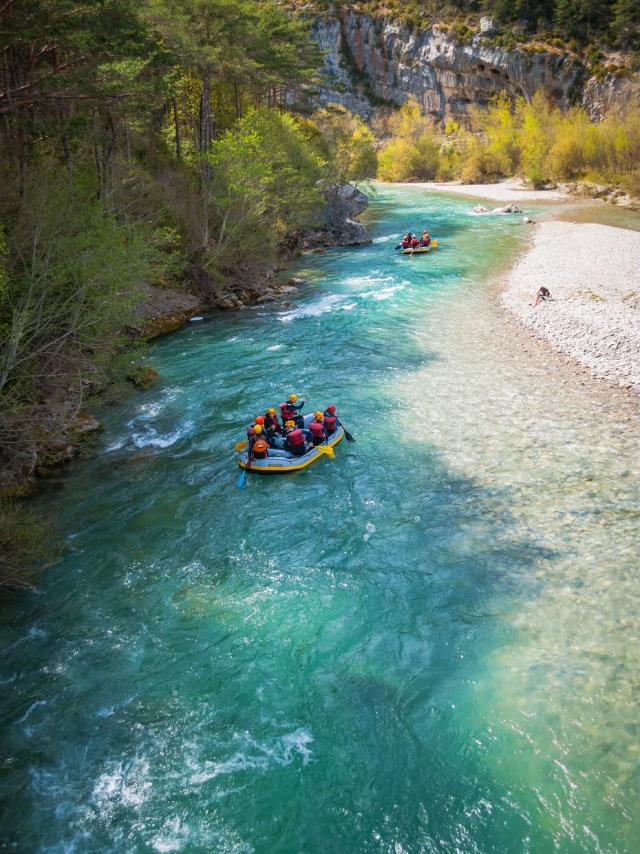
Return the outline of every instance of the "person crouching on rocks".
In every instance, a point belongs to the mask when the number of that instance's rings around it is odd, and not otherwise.
[[[541,286],[538,291],[536,295],[535,300],[533,304],[534,308],[536,306],[541,302],[551,298],[550,292],[545,286]]]

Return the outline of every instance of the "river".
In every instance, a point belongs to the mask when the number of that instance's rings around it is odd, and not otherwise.
[[[638,608],[639,430],[615,394],[574,373],[515,330],[497,307],[491,276],[514,258],[526,233],[515,217],[471,217],[469,200],[384,187],[371,205],[372,246],[306,256],[293,271],[309,280],[289,308],[260,307],[190,327],[157,343],[149,356],[163,378],[157,386],[105,411],[106,428],[93,458],[72,465],[63,482],[36,501],[56,518],[66,551],[34,594],[12,598],[2,609],[0,847],[23,852],[203,851],[208,852],[633,852],[640,846],[638,709],[640,633]],[[316,408],[333,402],[355,440],[295,477],[250,478],[240,490],[232,449],[250,418],[292,391]],[[425,221],[443,248],[427,257],[407,259],[392,251],[403,229],[421,230]]]

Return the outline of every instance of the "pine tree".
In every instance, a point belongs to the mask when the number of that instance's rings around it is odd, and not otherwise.
[[[557,0],[554,12],[554,24],[562,35],[567,36],[571,35],[574,31],[576,18],[576,12],[574,0]]]
[[[636,0],[616,0],[612,8],[612,19],[610,29],[617,45],[624,48],[640,48],[640,3]]]

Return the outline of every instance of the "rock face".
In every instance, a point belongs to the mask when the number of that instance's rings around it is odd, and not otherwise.
[[[319,96],[321,101],[339,103],[368,119],[376,100],[402,104],[411,96],[415,97],[426,113],[438,119],[452,118],[465,120],[472,106],[485,106],[499,91],[529,97],[537,90],[543,90],[560,106],[567,106],[580,97],[585,68],[580,62],[560,52],[527,52],[521,49],[508,50],[492,46],[484,39],[475,36],[469,43],[460,44],[447,33],[434,28],[414,32],[402,24],[383,18],[375,18],[344,8],[318,18],[313,25],[314,38],[326,52],[325,68],[327,84]]]
[[[370,242],[366,226],[356,218],[368,207],[368,197],[362,192],[352,185],[347,183],[336,183],[328,186],[323,193],[326,203],[317,228],[307,233],[303,239],[303,248],[308,248],[320,246],[345,246],[366,244]]]
[[[640,107],[640,80],[636,77],[626,78],[608,74],[603,78],[591,77],[587,82],[584,88],[582,103],[593,121],[601,121],[614,106],[634,102]]]

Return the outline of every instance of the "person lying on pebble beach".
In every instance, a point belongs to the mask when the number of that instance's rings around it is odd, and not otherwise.
[[[552,297],[551,296],[550,292],[545,286],[541,286],[538,291],[536,295],[535,300],[533,304],[534,307],[538,305],[542,301],[544,301]]]

